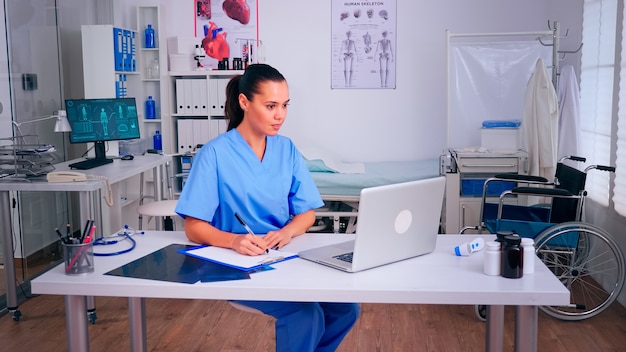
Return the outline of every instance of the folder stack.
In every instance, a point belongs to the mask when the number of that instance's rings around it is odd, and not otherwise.
[[[220,134],[226,131],[226,120],[222,119],[208,119],[180,119],[177,121],[178,135],[178,153],[186,153],[196,151],[199,146],[203,145],[208,141],[214,138]]]
[[[182,78],[180,79],[176,79],[176,87],[175,87],[177,110],[177,114],[191,116],[206,116],[209,114],[208,109],[209,99],[207,81],[205,78],[199,79],[194,79]]]
[[[114,53],[114,59],[115,71],[135,72],[137,68],[136,67],[136,32],[131,30],[113,27]]]

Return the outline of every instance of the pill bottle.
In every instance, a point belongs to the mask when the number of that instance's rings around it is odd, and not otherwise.
[[[534,271],[535,257],[535,253],[534,240],[531,238],[521,238],[521,244],[523,251],[523,273],[524,275],[528,274],[532,274]]]
[[[159,130],[156,130],[154,135],[153,138],[153,149],[158,150],[162,150],[162,137]]]
[[[145,48],[154,48],[156,47],[155,38],[155,30],[153,29],[151,24],[148,24],[147,27],[144,32],[145,32]]]
[[[148,96],[148,98],[145,103],[145,118],[148,119],[156,119],[156,104],[152,97],[153,96]]]
[[[523,250],[520,245],[521,244],[521,240],[520,236],[510,235],[504,237],[504,241],[502,246],[501,267],[501,275],[506,278],[521,278],[523,275]]]
[[[496,276],[500,275],[501,248],[501,244],[495,241],[485,242],[484,265],[484,274],[492,276]]]

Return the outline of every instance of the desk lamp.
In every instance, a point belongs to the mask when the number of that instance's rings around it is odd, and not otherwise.
[[[25,124],[34,123],[47,120],[54,118],[57,118],[55,125],[54,132],[69,132],[72,130],[68,120],[67,119],[67,115],[65,110],[58,110],[55,114],[28,121],[18,123],[12,120],[12,123],[15,127],[19,135],[21,136],[23,135],[19,127]]]

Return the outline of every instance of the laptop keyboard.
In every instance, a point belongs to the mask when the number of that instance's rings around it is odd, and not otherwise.
[[[333,258],[350,263],[352,263],[353,256],[353,252],[348,252],[350,253],[346,253],[335,256],[333,256]]]

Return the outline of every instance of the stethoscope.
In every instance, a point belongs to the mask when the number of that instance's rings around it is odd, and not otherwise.
[[[106,237],[101,237],[96,239],[93,243],[94,246],[103,245],[113,245],[118,243],[127,239],[130,241],[131,245],[130,247],[119,251],[106,253],[98,253],[94,252],[94,256],[114,256],[123,254],[132,251],[136,246],[136,242],[132,235],[139,234],[143,235],[145,231],[137,231],[131,228],[127,225],[123,225],[125,226],[115,235]]]

